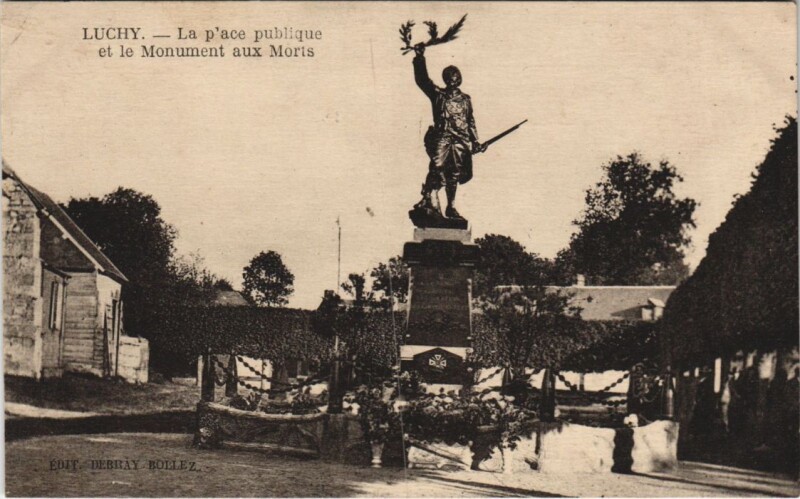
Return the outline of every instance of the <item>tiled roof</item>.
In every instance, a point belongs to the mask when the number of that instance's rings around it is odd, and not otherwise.
[[[56,225],[77,245],[84,251],[98,268],[102,272],[121,282],[129,281],[124,275],[82,230],[78,226],[61,207],[46,194],[27,184],[3,161],[2,165],[3,177],[10,177],[16,180],[28,193],[36,207],[47,215],[51,216]]]
[[[664,307],[671,293],[675,290],[676,286],[547,286],[546,289],[553,292],[560,291],[564,294],[571,296],[570,304],[581,309],[581,318],[585,320],[642,320],[642,308]],[[519,289],[519,286],[501,286],[498,288],[510,290]]]
[[[585,320],[642,320],[641,309],[644,307],[663,306],[676,286],[578,286],[558,287],[552,286],[547,289],[558,289],[573,296],[571,304],[581,308],[581,317]]]
[[[218,306],[245,306],[249,305],[247,301],[242,294],[234,290],[217,290],[213,301],[213,305]]]

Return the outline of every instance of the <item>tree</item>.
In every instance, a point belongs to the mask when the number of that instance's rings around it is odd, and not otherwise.
[[[342,283],[340,286],[344,292],[351,296],[354,300],[354,305],[358,307],[363,307],[370,303],[374,302],[374,293],[370,292],[366,293],[366,279],[364,274],[350,273],[348,276],[348,281]]]
[[[487,296],[496,286],[511,285],[521,285],[525,286],[549,284],[550,278],[553,271],[553,265],[551,261],[544,259],[533,253],[527,252],[523,245],[508,236],[489,234],[484,237],[476,239],[475,243],[480,247],[480,259],[476,267],[476,273],[474,281],[473,292],[474,296]]]
[[[256,304],[266,306],[282,306],[288,303],[287,297],[293,293],[294,276],[285,265],[280,254],[271,250],[257,254],[243,270],[243,295]]]
[[[381,372],[386,374],[388,368],[387,359],[395,358],[396,340],[395,335],[397,331],[393,328],[385,328],[392,313],[388,306],[388,301],[377,300],[374,292],[366,290],[366,279],[364,274],[350,273],[347,282],[341,284],[341,288],[353,298],[352,306],[344,307],[338,318],[338,327],[345,357],[351,361],[362,374],[373,375]]]
[[[219,280],[216,276],[205,267],[205,260],[197,251],[185,256],[174,257],[170,265],[170,281],[167,285],[170,290],[170,300],[173,304],[178,303],[185,306],[206,306],[214,300]]]
[[[213,285],[214,289],[222,291],[233,291],[233,285],[227,279],[223,278],[217,278]]]
[[[493,289],[481,303],[482,314],[479,335],[479,342],[476,346],[476,356],[487,357],[488,365],[497,364],[509,367],[515,375],[521,375],[527,367],[550,367],[557,368],[564,357],[573,353],[568,347],[574,343],[570,335],[579,329],[580,310],[570,305],[571,296],[558,290],[550,290],[542,286],[524,286],[515,291]]]
[[[490,358],[507,369],[503,381],[504,389],[515,396],[515,403],[525,406],[528,396],[526,369],[533,366],[546,368],[545,376],[548,386],[552,386],[553,376],[551,369],[557,370],[562,360],[580,343],[575,337],[581,333],[578,309],[569,305],[570,296],[558,290],[550,290],[542,286],[524,286],[516,290],[492,289],[481,303],[483,312],[482,327],[478,328],[473,360],[484,363]],[[551,417],[555,406],[552,397],[545,396],[545,386],[543,386],[541,416],[546,419]]]
[[[632,285],[655,284],[674,284],[688,276],[688,269],[683,260],[683,248],[691,242],[686,230],[695,226],[693,218],[696,202],[690,198],[678,198],[673,191],[675,184],[684,181],[675,168],[666,160],[654,166],[644,160],[638,153],[634,152],[625,157],[620,156],[602,166],[604,177],[595,187],[586,191],[586,207],[579,219],[573,222],[579,230],[573,235],[568,248],[560,253],[557,261],[562,277],[566,274],[584,273],[593,284]]]
[[[146,285],[154,281],[160,281],[170,274],[170,265],[174,252],[174,242],[177,236],[176,229],[161,218],[161,209],[157,202],[150,196],[131,189],[121,187],[101,198],[93,197],[81,199],[71,198],[67,204],[62,206],[69,215],[130,280],[133,286]]]
[[[409,277],[409,269],[407,264],[403,260],[401,256],[396,256],[389,259],[387,263],[380,262],[376,267],[371,270],[370,275],[373,278],[372,291],[378,295],[382,301],[388,301],[391,295],[396,303],[405,303],[408,297]]]

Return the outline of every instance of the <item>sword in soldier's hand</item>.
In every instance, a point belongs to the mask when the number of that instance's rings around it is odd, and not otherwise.
[[[479,149],[472,152],[475,154],[486,151],[490,145],[498,141],[506,136],[511,133],[515,131],[521,126],[529,120],[526,119],[521,122],[515,125],[495,136],[489,139],[481,144]]]

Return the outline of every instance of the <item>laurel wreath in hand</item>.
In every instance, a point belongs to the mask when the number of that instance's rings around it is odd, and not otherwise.
[[[405,45],[401,48],[403,55],[409,52],[414,51],[416,46],[427,47],[445,43],[456,39],[465,22],[467,15],[465,14],[458,22],[453,25],[441,36],[439,36],[437,24],[431,21],[426,21],[422,24],[428,25],[428,33],[431,39],[412,46],[412,29],[415,25],[414,21],[410,20],[402,25],[399,31],[402,39]]]

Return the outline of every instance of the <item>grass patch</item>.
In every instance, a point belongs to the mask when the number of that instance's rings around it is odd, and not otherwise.
[[[158,412],[170,410],[193,409],[199,400],[199,387],[167,382],[160,384],[133,385],[117,380],[111,380],[74,374],[66,374],[62,377],[37,381],[31,378],[5,376],[5,402],[21,403],[51,409],[109,414],[137,414]]]

